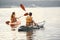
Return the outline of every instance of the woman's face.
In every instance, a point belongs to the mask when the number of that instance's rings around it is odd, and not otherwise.
[[[15,14],[12,16],[15,17]]]

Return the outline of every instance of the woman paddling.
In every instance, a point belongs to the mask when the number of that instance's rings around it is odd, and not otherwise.
[[[14,11],[13,13],[12,11],[11,20],[10,21],[6,21],[6,24],[11,26],[11,30],[15,31],[14,30],[18,27],[17,26],[21,24],[20,19],[15,17],[16,16]]]
[[[20,17],[16,18],[15,16],[15,12],[12,12],[11,19],[12,20],[4,22],[6,23],[6,24],[11,26],[12,30],[17,27],[17,26],[21,24],[21,22],[19,18],[22,18]],[[26,13],[21,17],[26,16],[29,14],[27,13]]]
[[[18,19],[19,20],[18,22],[15,14],[15,12],[12,12],[11,18],[11,22],[10,25],[13,31],[14,30],[16,29],[14,28],[18,27],[16,26],[20,24],[20,20]]]

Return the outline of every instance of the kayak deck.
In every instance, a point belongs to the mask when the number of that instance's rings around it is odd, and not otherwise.
[[[35,29],[39,29],[44,27],[44,25],[38,26],[39,25],[35,26],[29,27],[24,26],[20,26],[18,29],[18,32],[23,31],[27,32],[30,31],[34,30]]]

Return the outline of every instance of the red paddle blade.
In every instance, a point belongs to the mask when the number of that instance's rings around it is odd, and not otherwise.
[[[20,4],[20,7],[25,11],[26,11],[24,5],[22,4]]]
[[[4,22],[8,25],[9,25],[10,21],[8,21]]]
[[[24,16],[27,16],[28,14],[29,13],[25,13]]]

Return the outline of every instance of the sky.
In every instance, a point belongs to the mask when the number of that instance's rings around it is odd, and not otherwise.
[[[7,7],[18,7],[20,3],[21,4],[22,3],[23,4],[27,7],[37,7],[35,6],[40,7],[60,7],[60,0],[0,0],[0,8]]]
[[[21,0],[24,1],[60,1],[60,0]]]

